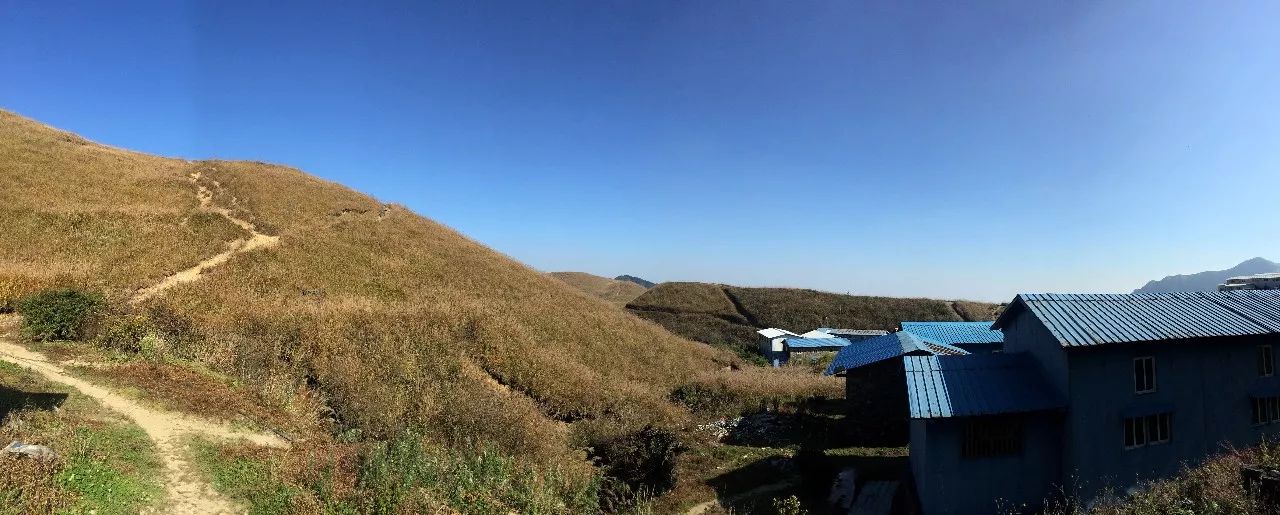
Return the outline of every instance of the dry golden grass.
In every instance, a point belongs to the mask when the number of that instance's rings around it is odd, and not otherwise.
[[[724,294],[724,287],[719,284],[675,282],[659,284],[628,304],[627,308],[656,311],[665,311],[669,313],[700,313],[710,315],[743,324],[747,322]]]
[[[0,215],[7,223],[0,240],[0,283],[19,294],[57,281],[91,287],[118,301],[140,288],[223,250],[226,241],[245,236],[239,227],[199,210],[189,174],[201,171],[202,183],[214,191],[214,203],[255,224],[260,232],[281,237],[280,245],[239,255],[195,281],[164,292],[138,308],[162,333],[169,351],[178,357],[197,360],[273,397],[286,398],[309,383],[329,403],[341,424],[377,437],[413,427],[444,440],[463,436],[494,444],[507,452],[577,467],[584,463],[574,441],[585,432],[679,423],[688,413],[667,398],[674,386],[735,361],[731,355],[677,337],[602,300],[592,298],[422,217],[288,167],[246,162],[182,162],[102,147],[8,113],[0,114]]]
[[[957,321],[961,318],[943,301],[931,299],[861,296],[844,295],[803,289],[773,288],[747,288],[731,287],[726,290],[763,326],[787,328],[804,331],[819,327],[893,330],[903,321]]]
[[[953,304],[957,312],[968,321],[994,321],[1003,309],[1003,305],[970,301],[955,301]]]
[[[314,414],[313,403],[301,389],[291,388],[296,396],[289,404],[271,405],[247,390],[236,386],[229,379],[178,364],[137,361],[105,367],[73,367],[77,375],[98,383],[136,391],[170,411],[201,414],[203,417],[230,422],[243,422],[295,435],[309,435],[321,430],[319,419],[310,416]]]
[[[720,370],[703,373],[682,385],[673,393],[673,397],[702,415],[731,416],[764,409],[777,409],[784,405],[802,402],[813,399],[838,399],[844,396],[844,382],[838,378],[819,375],[797,367],[751,367],[737,370]]]
[[[0,110],[0,220],[4,220],[4,230],[0,232],[0,306],[12,296],[51,284],[79,283],[94,286],[130,289],[154,282],[173,271],[185,268],[220,250],[225,241],[236,238],[240,229],[218,216],[192,211],[197,203],[185,175],[188,165],[180,160],[165,159],[101,147],[64,132],[54,130]]]
[[[582,291],[618,305],[625,305],[641,295],[647,290],[642,286],[633,282],[616,280],[581,272],[552,272],[548,274]]]

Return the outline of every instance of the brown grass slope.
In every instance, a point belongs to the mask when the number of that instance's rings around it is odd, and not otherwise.
[[[581,272],[551,272],[550,275],[582,291],[618,305],[624,305],[641,295],[646,291],[644,287],[633,282],[617,280]]]
[[[936,321],[991,320],[999,307],[993,304],[967,301],[952,302],[922,298],[903,298],[844,295],[804,289],[782,288],[749,288],[703,283],[662,283],[626,305],[637,315],[656,322],[672,332],[694,340],[724,347],[745,356],[755,351],[760,339],[753,331],[766,327],[777,327],[802,332],[821,327],[893,330],[903,321]]]
[[[241,378],[284,403],[305,387],[326,398],[342,424],[375,436],[414,426],[440,438],[490,442],[519,455],[549,458],[546,463],[581,468],[580,439],[595,433],[679,420],[687,414],[667,399],[674,386],[724,365],[729,356],[673,335],[602,300],[584,296],[565,283],[532,270],[421,216],[287,167],[251,162],[185,162],[111,149],[0,110],[0,259],[0,296],[14,296],[53,284],[89,285],[117,300],[223,249],[225,242],[244,236],[239,228],[198,210],[190,174],[199,170],[203,181],[218,182],[214,202],[280,239],[280,245],[239,255],[195,281],[160,294],[139,308],[162,328],[175,352]]]

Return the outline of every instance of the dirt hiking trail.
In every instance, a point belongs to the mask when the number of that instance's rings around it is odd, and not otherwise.
[[[230,209],[218,206],[213,203],[214,192],[201,183],[202,173],[193,171],[188,177],[197,188],[197,198],[199,202],[199,209],[219,214],[250,234],[249,239],[238,239],[227,243],[227,250],[203,260],[191,268],[174,273],[156,284],[138,291],[129,301],[135,305],[177,285],[197,281],[205,271],[225,263],[237,254],[248,252],[258,249],[273,246],[279,243],[279,236],[273,236],[260,233],[252,223],[236,217]],[[220,190],[221,186],[217,181],[210,181]]]
[[[243,439],[262,446],[287,447],[288,443],[276,435],[241,431],[228,426],[180,414],[151,409],[102,387],[74,377],[39,353],[27,349],[13,342],[8,335],[0,334],[0,358],[36,372],[49,380],[74,388],[82,394],[95,399],[104,406],[128,417],[138,424],[155,443],[166,469],[165,487],[168,494],[167,512],[174,513],[230,514],[244,511],[220,496],[198,478],[198,473],[184,448],[184,439],[189,436],[202,436],[223,439]]]
[[[185,440],[192,436],[231,440],[245,440],[261,446],[288,447],[288,442],[274,434],[247,432],[222,424],[196,418],[188,415],[149,408],[100,386],[75,377],[41,354],[18,345],[5,330],[16,325],[17,316],[0,316],[0,358],[36,372],[51,381],[66,385],[95,400],[104,406],[133,420],[156,443],[158,452],[165,467],[165,484],[167,503],[162,510],[168,513],[191,514],[238,514],[246,511],[213,490],[211,486],[202,480],[185,447]],[[187,176],[196,187],[199,209],[219,214],[250,234],[249,238],[228,242],[226,251],[205,259],[193,267],[173,274],[153,286],[141,289],[130,299],[130,303],[139,303],[177,285],[198,280],[203,272],[223,264],[235,255],[275,245],[280,237],[261,234],[253,224],[238,218],[228,209],[213,204],[214,192],[201,183],[201,173],[195,172]],[[212,180],[214,187],[221,189],[221,185]]]

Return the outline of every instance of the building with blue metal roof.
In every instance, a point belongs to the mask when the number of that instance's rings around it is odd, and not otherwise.
[[[907,443],[908,429],[907,397],[901,386],[905,380],[902,356],[962,355],[967,353],[963,349],[942,343],[930,343],[911,333],[901,331],[853,343],[840,350],[824,373],[828,375],[843,376],[845,380],[847,413],[846,428],[855,442],[864,445],[900,446]]]
[[[1280,385],[1273,351],[1280,343],[1280,290],[1110,295],[1074,294],[1020,294],[990,327],[1004,334],[1001,354],[907,357],[902,360],[910,424],[912,469],[924,514],[993,513],[1004,503],[1031,507],[1065,490],[1086,502],[1105,490],[1122,491],[1140,481],[1167,477],[1229,446],[1245,447],[1280,435]]]
[[[1035,505],[1045,500],[1044,486],[1057,483],[1061,436],[1061,414],[1066,402],[1040,377],[1031,356],[999,353],[955,356],[911,356],[903,358],[909,409],[911,468],[923,511],[927,514],[944,513],[998,513],[993,499],[1001,499],[1010,506]]]
[[[997,351],[1003,346],[1003,335],[1000,330],[991,328],[993,322],[922,322],[906,321],[901,324],[902,331],[911,333],[924,340],[930,342],[955,346],[972,353],[988,353]]]

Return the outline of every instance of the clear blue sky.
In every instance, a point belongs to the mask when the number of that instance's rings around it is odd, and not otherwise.
[[[842,292],[1005,300],[1020,291],[1127,291],[1166,274],[1224,268],[1255,255],[1280,261],[1280,73],[1280,2],[1012,2],[973,7],[967,2],[435,2],[260,5],[268,2],[0,2],[0,106],[103,142],[165,155],[254,159],[285,163],[411,208],[537,268],[749,285],[800,286]]]

